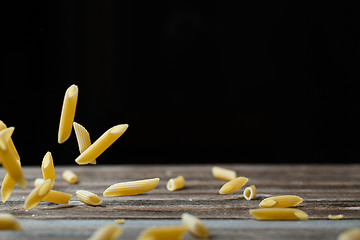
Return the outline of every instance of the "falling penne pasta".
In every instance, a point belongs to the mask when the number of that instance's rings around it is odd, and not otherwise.
[[[92,235],[88,240],[114,240],[118,238],[122,233],[123,232],[121,227],[116,224],[109,224],[104,226],[103,226],[95,231]]]
[[[113,127],[108,130],[89,147],[82,153],[77,157],[75,161],[80,165],[82,165],[90,163],[96,159],[99,156],[112,144],[127,130],[128,126],[127,124],[122,124]]]
[[[290,208],[262,208],[258,209],[250,210],[250,214],[257,220],[308,220],[308,215],[304,212],[298,209]]]
[[[142,193],[148,192],[154,189],[158,184],[160,179],[158,178],[155,178],[151,179],[141,180],[135,181],[125,182],[114,184],[109,187],[104,191],[103,196],[109,197],[118,196],[125,196],[136,195]]]
[[[2,202],[5,203],[11,195],[12,192],[16,184],[16,183],[11,177],[8,173],[7,173],[4,178],[1,187],[1,192]],[[20,160],[17,160],[18,164],[21,165]]]
[[[66,91],[64,98],[62,109],[59,126],[58,137],[58,143],[61,143],[60,144],[64,142],[69,138],[71,134],[72,126],[74,120],[77,102],[78,96],[78,87],[75,85],[71,85]]]
[[[175,178],[172,178],[168,181],[167,185],[167,189],[170,191],[175,191],[183,188],[185,184],[185,180],[184,180],[183,176],[179,176]]]
[[[336,215],[330,215],[329,213],[328,217],[329,219],[334,220],[338,220],[343,218],[343,215],[342,214]]]
[[[19,160],[16,155],[16,154],[13,150],[13,149],[10,145],[11,136],[14,130],[14,127],[10,127],[0,131],[0,163],[1,161],[4,168],[5,168],[10,176],[22,189],[26,189],[26,180],[23,174],[21,167],[18,163],[17,160]]]
[[[257,193],[257,191],[255,185],[252,185],[246,188],[245,189],[243,193],[245,199],[247,200],[251,200],[255,198]]]
[[[77,190],[76,193],[77,197],[83,202],[89,205],[96,206],[101,204],[102,202],[101,198],[97,195],[91,192],[84,190]]]
[[[351,228],[353,229],[349,229],[343,232],[338,235],[337,240],[359,240],[360,238],[360,228]]]
[[[54,184],[55,178],[55,173],[53,161],[52,154],[49,152],[47,152],[44,157],[42,161],[42,165],[41,168],[44,181],[45,180],[50,179]]]
[[[224,184],[219,191],[220,194],[229,194],[234,192],[238,190],[244,186],[247,183],[248,179],[249,178],[243,177],[238,177]]]
[[[0,216],[0,230],[22,230],[21,226],[20,225],[14,216],[10,214],[5,213],[1,213]]]
[[[198,218],[188,213],[183,213],[182,216],[182,220],[183,224],[187,227],[190,233],[195,236],[195,237],[204,239],[205,238],[209,238],[210,235],[208,230],[203,222]]]
[[[236,178],[237,176],[236,172],[232,170],[227,169],[215,166],[213,167],[212,168],[212,175],[216,178],[222,180],[229,181]]]
[[[65,170],[62,174],[63,179],[69,183],[72,184],[76,184],[78,180],[78,177],[77,176],[73,171],[69,170]]]
[[[10,137],[9,144],[10,147],[12,152],[13,151],[15,153],[17,161],[18,160],[20,160],[20,157],[11,138]],[[1,131],[7,128],[5,124],[6,123],[3,123],[0,119],[0,131]],[[0,162],[1,164],[1,159]]]
[[[142,232],[141,233],[137,239],[138,240],[146,240],[150,239],[163,240],[170,240],[168,239],[178,240],[182,239],[183,235],[187,232],[188,228],[186,226],[180,225],[182,226],[169,226],[151,227],[146,229]]]
[[[68,204],[70,200],[72,197],[72,195],[64,192],[52,190],[50,190],[48,194],[42,199],[42,201],[54,203],[61,204]]]
[[[36,178],[34,181],[34,187],[38,187],[40,185],[44,182],[44,179],[42,178]]]
[[[265,199],[260,202],[259,206],[263,208],[283,208],[295,206],[303,202],[303,199],[300,197],[293,195],[284,195],[282,196],[278,196],[270,197]]]
[[[90,145],[91,147],[91,141],[89,133],[83,126],[75,122],[73,122],[73,125],[77,140],[80,154],[84,152]],[[96,159],[89,163],[92,164],[96,164]]]
[[[43,199],[51,190],[52,186],[52,182],[49,178],[48,180],[44,181],[41,185],[33,189],[26,199],[25,201],[24,208],[27,209],[31,209],[38,205]]]

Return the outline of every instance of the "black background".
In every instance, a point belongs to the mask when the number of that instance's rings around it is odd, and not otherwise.
[[[87,128],[93,141],[109,128],[117,124],[128,123],[129,127],[126,133],[98,158],[98,164],[159,163],[283,163],[346,163],[359,161],[359,88],[355,85],[359,79],[359,15],[354,6],[341,4],[312,5],[283,2],[271,3],[241,3],[236,5],[222,1],[215,3],[186,2],[180,1],[136,3],[129,1],[19,1],[1,1],[1,51],[0,118],[9,126],[15,126],[13,139],[20,154],[23,165],[39,165],[46,152],[51,150],[56,164],[73,164],[79,153],[74,132],[64,144],[57,144],[57,133],[64,93],[71,84],[79,85],[79,96],[75,121]]]

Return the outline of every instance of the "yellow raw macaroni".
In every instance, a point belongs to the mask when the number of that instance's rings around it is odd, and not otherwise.
[[[80,154],[84,152],[91,144],[90,136],[87,130],[81,125],[75,122],[74,121],[73,125],[75,132],[79,148],[79,150]],[[92,164],[96,164],[96,159],[89,163]]]
[[[91,192],[84,190],[77,190],[76,193],[77,197],[83,202],[89,205],[91,205],[96,206],[101,204],[102,202],[101,198],[97,195]]]
[[[137,239],[138,240],[148,240],[152,239],[161,240],[170,240],[168,239],[176,240],[180,240],[187,231],[187,227],[182,225],[180,226],[171,226],[151,227],[147,229],[146,229],[141,233]]]
[[[63,179],[69,183],[72,184],[76,184],[78,180],[78,177],[77,176],[73,171],[69,170],[65,170],[62,174]]]
[[[250,213],[255,219],[260,220],[308,220],[308,215],[304,212],[300,210],[292,208],[262,208],[258,209],[250,210]]]
[[[343,215],[342,214],[336,215],[330,215],[329,213],[328,217],[329,219],[334,220],[338,220],[343,218]]]
[[[20,157],[11,138],[10,137],[9,144],[10,147],[12,152],[13,151],[15,154],[17,159],[20,160]],[[6,123],[3,123],[0,119],[0,131],[1,131],[7,128],[5,124]],[[0,162],[1,164],[1,160],[0,158]]]
[[[90,163],[96,159],[99,156],[112,144],[127,130],[128,126],[127,124],[122,124],[111,128],[108,130],[89,147],[82,153],[77,157],[75,161],[80,165],[82,165]]]
[[[2,213],[0,215],[0,230],[22,230],[21,226],[20,225],[14,216],[10,214],[4,213],[6,214]]]
[[[234,192],[238,190],[244,186],[247,183],[248,179],[249,178],[243,177],[238,177],[224,184],[220,190],[219,191],[220,194],[229,194]]]
[[[359,240],[360,238],[360,228],[351,228],[353,229],[349,229],[343,232],[338,235],[337,240]]]
[[[16,184],[16,182],[12,179],[8,173],[7,173],[4,178],[1,187],[1,195],[3,203],[5,203],[11,195],[12,192]],[[18,164],[21,165],[20,160],[17,160]]]
[[[114,240],[118,238],[122,233],[123,232],[121,227],[116,224],[110,224],[103,226],[94,232],[90,238],[88,239],[91,240]]]
[[[1,161],[4,168],[5,168],[10,176],[22,189],[26,189],[26,180],[23,174],[21,167],[18,163],[17,160],[19,160],[16,155],[16,154],[13,149],[10,145],[11,136],[14,130],[14,127],[10,127],[0,131],[0,163]]]
[[[158,184],[160,179],[158,178],[154,178],[152,179],[140,180],[120,183],[114,184],[109,187],[104,191],[103,196],[109,197],[118,196],[126,196],[135,195],[153,190]]]
[[[42,184],[44,181],[42,178],[36,178],[34,181],[34,187],[36,187]]]
[[[67,90],[65,94],[62,109],[59,126],[58,137],[58,143],[61,143],[60,144],[64,142],[69,138],[71,134],[72,126],[74,120],[77,102],[78,96],[78,87],[75,85],[71,85]]]
[[[54,167],[53,160],[52,156],[50,152],[47,152],[44,157],[42,161],[42,165],[41,168],[44,181],[45,180],[50,179],[54,184],[55,178],[55,172]]]
[[[232,170],[227,169],[215,166],[213,167],[212,168],[212,174],[215,178],[227,181],[229,181],[236,178],[237,176],[236,172]]]
[[[270,197],[265,199],[260,202],[259,206],[263,208],[285,208],[295,206],[303,202],[303,199],[300,197],[293,195],[284,195],[282,196],[278,196]]]
[[[52,182],[49,178],[48,180],[44,181],[41,185],[33,189],[26,199],[25,201],[24,208],[27,209],[31,209],[38,205],[43,199],[51,190],[52,186]]]
[[[210,235],[208,230],[203,222],[198,218],[188,213],[183,213],[182,216],[182,221],[183,223],[188,229],[191,234],[198,238],[209,238]]]
[[[170,191],[175,191],[183,188],[185,184],[185,180],[184,180],[183,176],[178,176],[178,177],[170,179],[167,184],[167,189]]]
[[[255,198],[257,193],[257,191],[255,185],[252,185],[246,188],[245,189],[243,193],[245,199],[247,200],[251,200]]]
[[[43,201],[55,203],[60,204],[68,204],[69,201],[72,197],[72,195],[64,192],[52,190],[50,190],[50,192],[41,200]]]

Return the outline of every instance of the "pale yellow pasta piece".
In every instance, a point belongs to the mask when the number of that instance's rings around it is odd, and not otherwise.
[[[247,200],[251,200],[255,198],[257,193],[257,191],[255,185],[252,185],[246,188],[245,189],[243,193],[245,199]]]
[[[158,178],[155,178],[151,179],[141,180],[135,181],[125,182],[114,184],[109,187],[104,191],[103,196],[109,197],[118,196],[125,196],[136,195],[142,193],[148,192],[154,189],[158,184],[160,179]]]
[[[14,216],[10,214],[5,213],[1,213],[0,216],[0,230],[22,230],[21,226],[20,225]]]
[[[75,122],[73,122],[73,125],[77,140],[80,154],[84,152],[90,145],[91,147],[91,141],[89,133],[83,126]],[[89,163],[92,164],[96,164],[96,159]]]
[[[329,219],[334,220],[338,220],[343,218],[343,215],[342,214],[334,215],[330,215],[329,213],[328,217]]]
[[[353,229],[349,229],[343,232],[338,235],[337,240],[360,240],[360,228],[351,228]]]
[[[36,178],[34,181],[34,187],[38,187],[40,185],[44,182],[44,179],[42,178]]]
[[[182,226],[169,226],[151,227],[146,229],[141,233],[137,239],[138,240],[180,240],[187,231],[188,230],[186,226],[180,225]]]
[[[182,220],[183,224],[187,227],[190,233],[195,236],[195,237],[204,239],[205,238],[209,238],[210,234],[204,223],[198,218],[188,213],[183,213],[182,216]]]
[[[9,143],[11,139],[11,136],[14,130],[14,127],[10,127],[0,131],[0,163],[1,161],[4,168],[5,168],[10,176],[22,189],[26,189],[26,180],[23,174],[21,167],[18,163],[17,160],[19,160],[16,155]]]
[[[224,184],[220,190],[219,191],[220,194],[229,194],[234,192],[238,190],[244,186],[247,183],[248,179],[249,178],[243,177],[238,177]]]
[[[43,201],[55,203],[60,204],[68,204],[69,201],[72,197],[72,195],[64,192],[52,190],[50,190],[50,192],[41,200]]]
[[[121,227],[116,224],[110,224],[103,226],[94,232],[90,238],[88,239],[91,240],[114,240],[116,239],[121,235],[123,231]]]
[[[112,127],[108,130],[100,137],[89,147],[81,154],[77,157],[75,161],[80,165],[88,164],[89,163],[93,161],[99,156],[112,144],[127,130],[128,126],[127,124],[123,124]]]
[[[42,161],[42,165],[41,168],[44,181],[45,180],[50,179],[54,184],[55,178],[55,173],[53,161],[52,154],[49,152],[47,152],[44,157]]]
[[[63,179],[69,183],[72,184],[76,184],[78,180],[78,177],[77,176],[73,171],[69,170],[65,170],[62,174]]]
[[[270,197],[265,199],[260,202],[259,206],[263,208],[283,208],[295,206],[303,202],[303,199],[301,197],[294,195],[284,195],[282,196],[278,196]]]
[[[71,85],[66,91],[64,98],[62,109],[59,126],[58,137],[58,143],[61,143],[60,144],[64,142],[70,137],[72,129],[72,125],[74,120],[75,115],[78,96],[78,87],[75,85]]]
[[[185,181],[183,176],[179,176],[175,178],[171,178],[168,182],[167,185],[167,189],[170,191],[175,191],[183,188],[185,184]]]
[[[125,223],[125,219],[115,219],[114,221],[118,224],[124,224]]]
[[[25,201],[24,208],[27,209],[31,209],[38,205],[51,190],[53,182],[52,184],[52,182],[49,178],[48,180],[44,181],[41,185],[33,189],[26,199]]]
[[[83,202],[89,205],[91,205],[96,206],[101,204],[102,202],[101,198],[97,195],[89,191],[83,190],[77,190],[76,193],[77,197]]]
[[[308,215],[304,212],[298,209],[290,208],[262,208],[258,209],[250,210],[250,213],[255,219],[260,220],[308,220]]]
[[[1,187],[1,195],[3,203],[5,203],[11,195],[12,192],[16,184],[16,183],[11,177],[8,173],[7,173],[4,178]],[[17,160],[18,164],[21,166],[20,160]]]
[[[215,178],[227,181],[229,181],[236,178],[237,176],[236,172],[233,170],[223,168],[215,166],[213,167],[212,168],[212,174]]]
[[[17,160],[20,160],[20,157],[14,144],[11,138],[10,137],[9,144],[9,145],[13,152],[15,153]],[[0,119],[0,131],[1,131],[7,128],[5,124],[6,123],[3,123]],[[1,164],[1,159],[0,162]]]

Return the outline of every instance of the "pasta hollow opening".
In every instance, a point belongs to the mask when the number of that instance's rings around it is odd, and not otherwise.
[[[43,197],[47,194],[48,194],[52,187],[52,183],[51,181],[47,181],[43,183],[44,184],[39,187],[38,195],[39,197]]]
[[[76,93],[78,89],[76,85],[72,85],[68,90],[67,92],[67,96],[70,97],[72,97],[75,93],[76,95]]]
[[[252,191],[250,188],[246,188],[244,191],[244,194],[247,199],[250,198]]]
[[[101,202],[101,199],[97,196],[92,195],[89,197],[89,201],[93,203],[93,204],[97,204]]]
[[[172,179],[168,182],[167,187],[167,188],[172,190],[173,188],[173,180]]]
[[[129,124],[123,124],[113,127],[113,129],[109,132],[112,133],[114,134],[123,132],[127,129],[128,125]]]

